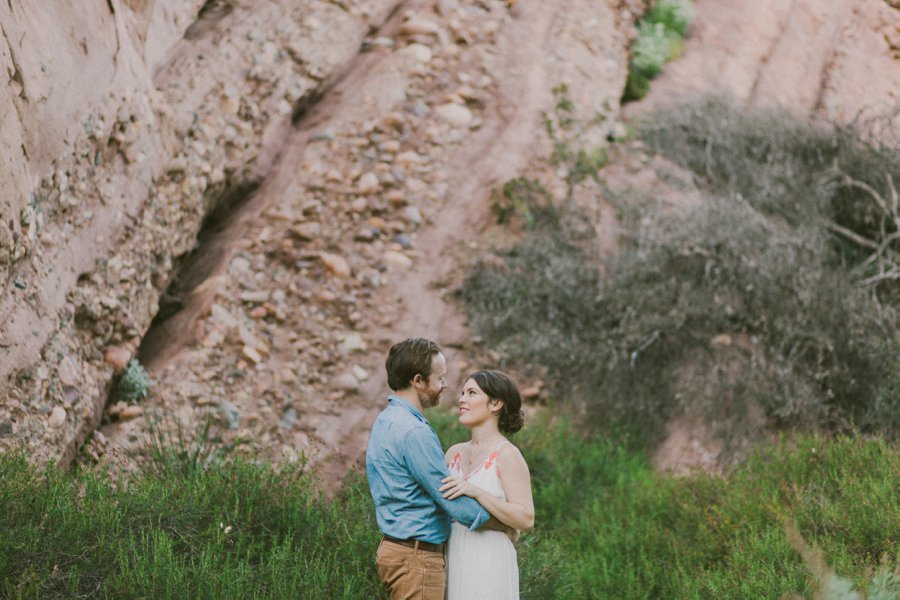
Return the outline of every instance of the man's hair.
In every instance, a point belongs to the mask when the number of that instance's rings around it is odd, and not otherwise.
[[[432,369],[432,358],[441,351],[439,347],[434,341],[422,338],[409,338],[392,346],[385,363],[389,387],[396,392],[409,388],[416,374],[420,374],[426,381],[430,376]]]
[[[484,393],[491,399],[501,400],[503,404],[499,415],[498,430],[505,435],[510,435],[520,430],[524,422],[524,413],[521,409],[522,402],[517,384],[511,377],[499,371],[489,370],[482,370],[469,375],[468,379],[474,380]]]

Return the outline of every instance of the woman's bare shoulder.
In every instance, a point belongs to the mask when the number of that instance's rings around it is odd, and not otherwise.
[[[454,444],[449,447],[445,454],[445,459],[448,463],[455,455],[465,445],[465,441],[460,443]]]
[[[499,449],[499,456],[500,460],[507,462],[511,461],[525,463],[524,457],[518,447],[511,442],[502,444],[502,445]]]

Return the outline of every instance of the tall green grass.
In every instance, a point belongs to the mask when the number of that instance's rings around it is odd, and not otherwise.
[[[900,458],[896,447],[881,439],[809,437],[758,454],[726,478],[702,476],[676,478],[656,473],[643,455],[601,438],[583,438],[564,425],[538,418],[514,438],[528,460],[532,473],[537,515],[537,529],[523,536],[518,548],[523,598],[778,598],[789,592],[811,596],[814,583],[810,571],[790,544],[783,528],[786,521],[796,522],[804,537],[820,546],[833,570],[865,590],[884,557],[892,569],[898,561],[896,542],[900,537],[900,501],[895,487]],[[1,455],[0,466],[0,598],[114,597],[119,598],[385,598],[374,568],[374,554],[379,536],[365,480],[352,474],[332,500],[318,494],[314,476],[300,467],[281,467],[243,462],[221,463],[179,475],[146,474],[118,486],[104,476],[85,472],[64,474],[32,468],[22,456]],[[465,437],[452,415],[437,410],[431,417],[445,445]]]
[[[14,598],[114,597],[119,598],[377,598],[381,591],[371,569],[378,534],[367,491],[358,478],[352,478],[342,492],[331,501],[320,495],[310,474],[297,467],[276,468],[242,462],[228,463],[174,478],[148,474],[119,487],[104,476],[90,473],[57,474],[53,470],[35,471],[23,458],[0,455],[0,596]]]
[[[893,568],[897,568],[900,534],[900,497],[897,493],[896,474],[900,469],[898,449],[882,439],[807,437],[794,442],[787,441],[753,456],[747,463],[725,478],[701,475],[679,478],[655,472],[645,456],[603,438],[584,440],[563,424],[529,423],[516,440],[532,471],[537,518],[535,532],[522,538],[518,551],[523,580],[523,598],[778,598],[788,591],[810,596],[815,588],[809,569],[788,541],[784,525],[795,521],[806,539],[818,544],[836,574],[850,578],[860,589],[869,590],[872,572],[885,557]],[[449,418],[439,423],[447,443],[466,437]],[[900,579],[894,579],[894,598],[900,598]]]

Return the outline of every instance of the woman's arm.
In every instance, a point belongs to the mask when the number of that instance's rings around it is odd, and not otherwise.
[[[501,481],[507,498],[505,501],[494,496],[485,490],[458,477],[452,476],[444,479],[440,491],[445,499],[453,499],[463,495],[470,496],[479,502],[486,510],[503,523],[518,530],[527,531],[533,529],[535,516],[530,481],[530,474],[526,463],[520,452],[515,446],[509,445],[502,447],[498,459],[497,467],[501,469],[502,477]]]

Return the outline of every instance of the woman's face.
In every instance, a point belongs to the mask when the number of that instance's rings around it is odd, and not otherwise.
[[[459,422],[466,427],[471,428],[491,418],[499,418],[499,413],[496,401],[491,401],[487,395],[478,385],[475,380],[470,378],[465,383],[459,399]],[[498,412],[491,412],[491,408]]]

